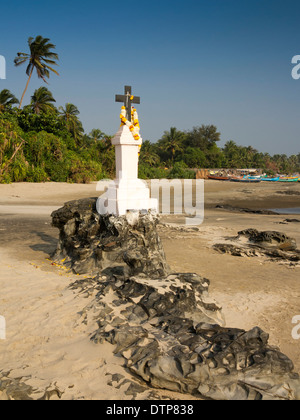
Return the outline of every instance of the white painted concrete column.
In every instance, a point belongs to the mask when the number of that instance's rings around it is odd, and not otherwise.
[[[116,147],[116,179],[110,184],[106,193],[98,199],[97,205],[97,209],[100,214],[114,214],[118,216],[125,215],[128,211],[151,210],[158,211],[158,200],[150,198],[150,191],[145,181],[138,179],[138,159],[139,147],[142,143],[142,139],[135,140],[127,125],[122,125],[112,140],[112,144]]]
[[[112,140],[112,144],[115,145],[116,161],[116,179],[138,179],[138,159],[139,147],[142,143],[142,139],[136,140],[134,138],[128,127],[125,125],[121,126],[119,130]]]

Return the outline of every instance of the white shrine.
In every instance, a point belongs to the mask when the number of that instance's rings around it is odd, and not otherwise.
[[[138,169],[139,153],[142,143],[142,139],[139,133],[139,124],[136,110],[130,105],[133,103],[140,103],[140,98],[131,96],[131,86],[125,86],[125,95],[116,95],[116,102],[124,101],[125,106],[122,107],[121,116],[121,125],[118,131],[111,141],[115,147],[116,163],[116,179],[110,183],[105,194],[98,199],[97,205],[97,209],[100,214],[113,214],[117,216],[125,215],[129,211],[145,211],[152,210],[158,212],[158,200],[150,197],[150,190],[145,181],[138,179]]]

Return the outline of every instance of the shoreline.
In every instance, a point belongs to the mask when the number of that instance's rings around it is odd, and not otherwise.
[[[206,209],[213,209],[218,205],[225,205],[240,208],[248,208],[254,210],[263,210],[287,208],[300,208],[300,182],[290,185],[277,185],[265,183],[261,184],[251,184],[225,183],[220,181],[210,180],[204,180],[204,204]],[[97,182],[93,182],[89,184],[77,184],[48,182],[46,183],[24,183],[0,184],[0,205],[19,205],[30,206],[34,205],[55,206],[63,206],[67,201],[71,201],[80,198],[99,197],[103,193],[97,190]],[[150,180],[148,184],[150,187]]]

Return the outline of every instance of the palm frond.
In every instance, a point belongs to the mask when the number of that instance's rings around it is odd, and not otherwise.
[[[18,66],[28,61],[28,65],[26,69],[26,73],[29,78],[26,85],[24,92],[21,99],[20,108],[27,89],[30,78],[34,69],[36,70],[38,78],[41,78],[46,84],[47,82],[46,78],[50,78],[50,71],[58,75],[60,74],[55,70],[51,67],[58,65],[56,62],[59,58],[58,59],[58,54],[52,51],[56,46],[48,41],[51,39],[47,38],[43,38],[40,34],[34,38],[29,36],[28,40],[28,45],[30,50],[30,54],[19,52],[18,51],[17,56],[14,61],[15,65]],[[51,66],[50,68],[49,63]]]
[[[54,69],[49,66],[45,66],[45,67],[53,72],[57,75],[59,75],[59,73]]]
[[[42,60],[46,63],[48,64],[59,65],[53,60],[51,60],[43,58]]]

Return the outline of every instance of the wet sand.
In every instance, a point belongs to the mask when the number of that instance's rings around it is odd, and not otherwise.
[[[89,302],[68,290],[67,286],[78,278],[61,267],[52,264],[50,256],[56,247],[59,232],[51,226],[50,213],[70,200],[97,196],[96,184],[78,185],[47,183],[43,184],[24,184],[0,185],[0,254],[1,262],[0,285],[0,315],[5,316],[7,324],[7,340],[0,340],[0,371],[11,371],[11,376],[27,378],[27,383],[42,390],[45,385],[54,384],[64,390],[63,399],[130,399],[125,386],[118,388],[108,385],[113,373],[129,376],[123,369],[121,361],[112,354],[112,348],[108,345],[94,345],[89,342],[89,335],[97,324],[86,326],[80,323],[80,312]],[[300,340],[292,339],[292,318],[300,313],[300,270],[299,266],[271,261],[266,258],[251,258],[220,254],[212,249],[212,245],[235,236],[241,229],[277,230],[295,238],[299,249],[300,239],[300,223],[283,223],[287,216],[281,215],[261,215],[216,209],[217,204],[256,209],[299,207],[300,197],[300,184],[282,185],[265,183],[249,185],[214,181],[205,181],[205,222],[195,231],[183,229],[159,228],[169,265],[174,271],[195,272],[210,279],[210,295],[222,304],[227,326],[249,329],[257,325],[270,334],[270,343],[277,346],[294,361],[296,371],[300,372]],[[184,219],[178,216],[162,216],[162,222],[173,223],[178,226]],[[179,395],[165,391],[156,391],[158,396],[186,399],[186,395]],[[140,399],[148,397],[141,394]]]

